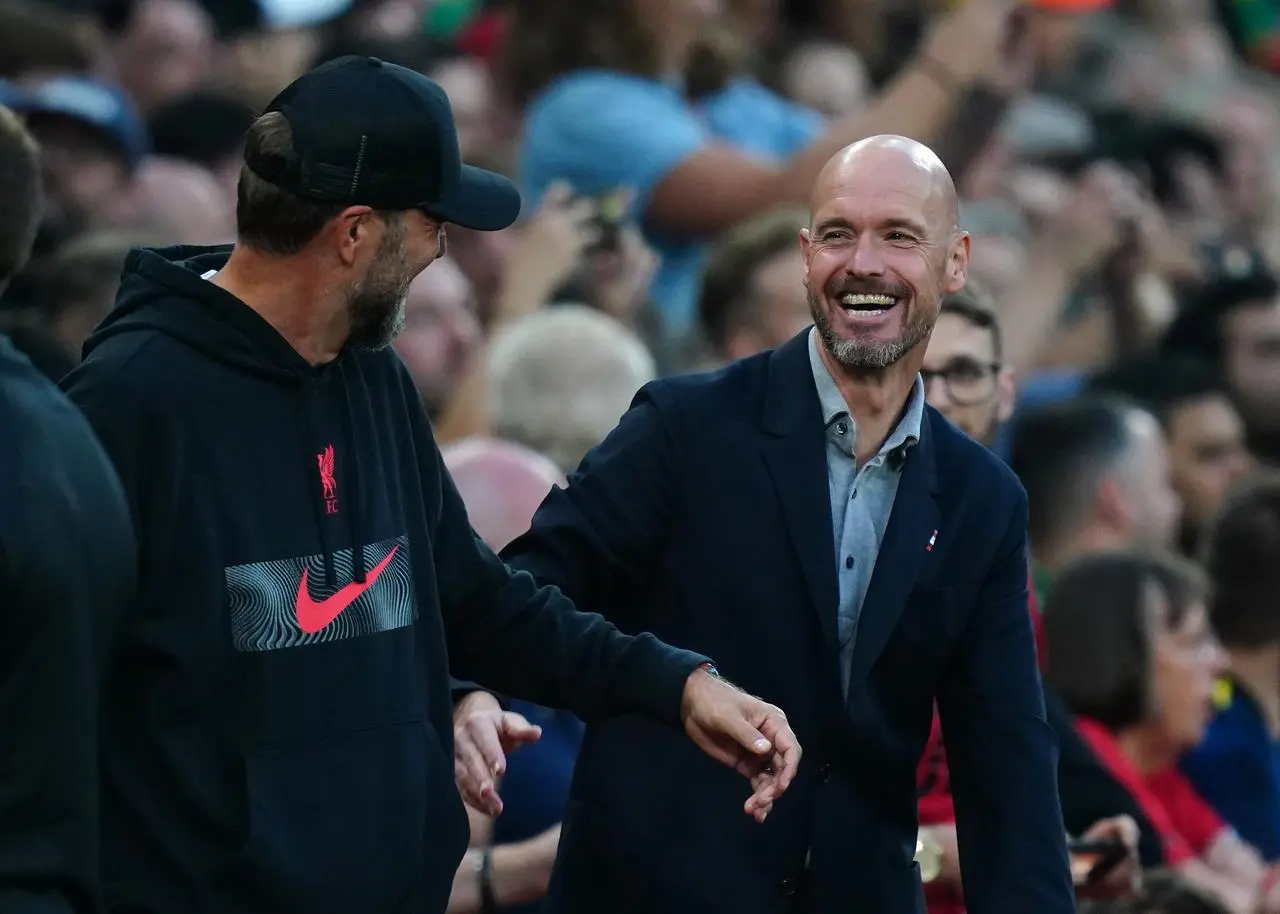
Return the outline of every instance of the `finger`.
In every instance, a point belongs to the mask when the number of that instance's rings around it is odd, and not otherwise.
[[[756,756],[765,756],[774,748],[768,738],[750,723],[747,715],[758,709],[760,702],[752,700],[730,708],[727,712],[712,722],[710,729],[731,739],[744,749]]]
[[[554,180],[547,188],[540,202],[540,208],[553,209],[559,209],[566,205],[573,197],[573,188],[568,182],[561,180]]]
[[[579,198],[565,206],[563,210],[566,217],[574,224],[580,226],[593,220],[597,212],[596,202],[588,198]]]
[[[502,725],[501,742],[507,752],[538,741],[543,733],[541,727],[532,724],[519,714],[508,712],[502,717]]]
[[[467,740],[467,748],[474,753],[480,776],[489,780],[500,777],[505,773],[506,761],[499,734],[498,727],[502,725],[496,722],[491,718],[473,718],[465,725]]]
[[[797,773],[803,753],[798,740],[781,711],[777,711],[765,720],[761,728],[773,746],[771,764],[775,771],[779,792],[783,792],[789,787]]]
[[[474,744],[468,731],[464,728],[455,738],[455,763],[463,767],[469,788],[478,798],[487,786],[492,786],[493,775],[483,756]]]

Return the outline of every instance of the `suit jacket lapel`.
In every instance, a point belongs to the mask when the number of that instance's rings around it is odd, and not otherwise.
[[[850,692],[866,678],[873,664],[883,650],[919,577],[931,550],[931,540],[940,525],[936,494],[938,488],[931,411],[926,410],[920,440],[907,454],[894,504],[859,617],[855,638],[850,677]]]
[[[767,436],[763,452],[783,510],[793,547],[808,586],[809,596],[832,657],[838,657],[837,620],[838,595],[823,417],[809,362],[807,330],[771,354],[763,422]]]

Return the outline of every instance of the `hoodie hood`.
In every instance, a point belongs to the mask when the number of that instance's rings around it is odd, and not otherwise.
[[[232,294],[204,278],[224,267],[230,257],[232,245],[211,247],[179,246],[133,249],[125,260],[115,306],[86,342],[83,353],[86,358],[101,342],[120,334],[155,330],[232,367],[286,383],[296,383],[320,371],[306,362],[268,322]]]
[[[313,367],[256,311],[208,279],[229,261],[232,245],[211,247],[177,246],[135,249],[126,257],[115,307],[84,344],[85,359],[108,339],[132,333],[161,333],[234,371],[296,389],[305,420],[306,436],[297,446],[303,472],[334,479],[332,453],[315,453],[325,398],[336,396],[347,457],[341,482],[349,495],[346,516],[352,542],[354,581],[363,584],[368,571],[366,548],[370,540],[360,498],[361,486],[360,450],[352,430],[353,396],[368,401],[357,351],[347,346],[333,362]],[[334,548],[324,516],[327,508],[324,488],[316,486],[313,498],[314,518],[323,544],[326,584],[331,586],[336,578]]]

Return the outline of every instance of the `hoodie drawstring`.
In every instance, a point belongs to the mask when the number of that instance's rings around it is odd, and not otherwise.
[[[364,511],[361,499],[359,453],[353,430],[353,410],[351,400],[351,386],[345,376],[345,366],[350,363],[356,385],[364,389],[363,375],[357,358],[351,358],[338,363],[339,378],[342,383],[344,394],[341,400],[342,422],[348,465],[345,484],[349,499],[347,514],[347,522],[352,548],[354,581],[362,583],[366,580],[365,544],[358,534],[358,520]]]
[[[304,412],[306,431],[303,443],[304,455],[306,459],[306,478],[313,481],[315,496],[313,500],[314,519],[319,532],[323,550],[325,585],[329,589],[336,587],[336,575],[332,543],[325,520],[326,507],[327,481],[333,468],[332,451],[327,448],[317,453],[312,452],[314,444],[321,440],[318,433],[319,423],[317,419],[318,399],[315,381],[309,379],[304,382]]]

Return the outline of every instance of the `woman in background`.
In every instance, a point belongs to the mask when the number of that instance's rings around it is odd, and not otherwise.
[[[1043,607],[1043,626],[1047,663],[1045,679],[1074,716],[1076,729],[1114,779],[1137,803],[1163,849],[1163,864],[1199,888],[1215,895],[1233,914],[1280,911],[1276,872],[1268,870],[1255,850],[1240,840],[1177,770],[1178,758],[1201,741],[1210,717],[1215,679],[1225,659],[1208,622],[1205,583],[1196,568],[1171,556],[1116,551],[1088,555],[1061,571]],[[1097,798],[1062,788],[1064,817],[1080,818],[1079,807],[1093,805]],[[1088,816],[1107,816],[1114,812],[1089,808]]]

